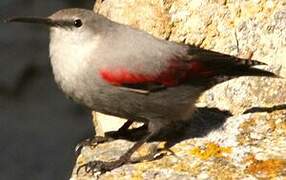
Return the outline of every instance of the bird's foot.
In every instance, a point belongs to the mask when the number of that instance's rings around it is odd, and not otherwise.
[[[96,137],[86,139],[78,144],[75,149],[76,156],[77,155],[79,155],[83,147],[88,146],[92,148],[94,148],[99,144],[106,143],[104,142],[109,142],[113,140],[113,138],[100,136],[94,136]]]
[[[78,167],[77,172],[78,175],[80,171],[83,167],[86,173],[91,173],[93,175],[97,173],[102,174],[108,171],[110,171],[119,167],[128,162],[126,159],[118,159],[120,160],[110,161],[112,162],[100,161],[92,161],[82,165]]]
[[[117,138],[121,137],[122,135],[126,134],[127,131],[129,126],[134,122],[130,120],[128,120],[119,130],[112,133],[113,135],[114,136],[110,136],[107,132],[105,135],[106,136],[96,136],[92,138],[89,138],[81,142],[76,146],[75,151],[76,155],[78,156],[80,153],[83,147],[88,146],[92,148],[95,148],[98,144],[102,144],[103,143],[112,141]]]

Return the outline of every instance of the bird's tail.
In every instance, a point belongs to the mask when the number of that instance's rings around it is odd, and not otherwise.
[[[263,63],[259,61],[255,60],[238,59],[237,61],[238,61],[236,65],[221,71],[218,75],[214,77],[213,81],[211,81],[209,88],[217,84],[236,78],[244,76],[252,76],[263,77],[280,78],[284,78],[274,73],[267,70],[257,68],[257,67],[254,66],[261,65],[268,65],[265,63]]]
[[[251,57],[247,58],[240,58],[233,56],[213,51],[204,49],[198,47],[190,46],[189,50],[189,54],[192,60],[191,62],[195,62],[195,64],[199,64],[200,69],[198,69],[202,71],[199,76],[201,80],[199,81],[192,81],[192,83],[200,83],[204,85],[211,84],[210,86],[235,78],[242,76],[263,76],[267,77],[282,78],[271,71],[261,69],[255,66],[266,65],[268,64],[256,60],[252,60]]]
[[[264,76],[277,78],[281,76],[279,76],[274,73],[267,70],[256,68],[258,67],[253,67],[256,65],[266,65],[265,63],[261,63],[262,64],[248,65],[240,65],[234,66],[230,69],[228,69],[222,72],[221,74],[227,76],[232,76],[236,77],[243,76]],[[259,61],[256,61],[252,60],[252,61],[260,63]]]

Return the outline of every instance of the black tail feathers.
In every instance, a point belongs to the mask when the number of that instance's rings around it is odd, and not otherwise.
[[[235,76],[239,77],[240,76],[262,76],[278,78],[279,76],[275,74],[272,72],[266,70],[260,69],[251,66],[255,66],[253,65],[247,65],[249,67],[246,67],[246,65],[242,65],[243,66],[237,66],[231,69],[227,72],[226,71],[224,75]],[[260,62],[258,61],[253,61],[256,62]],[[263,64],[258,64],[261,65]]]

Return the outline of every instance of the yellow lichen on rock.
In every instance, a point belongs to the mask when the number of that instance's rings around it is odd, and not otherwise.
[[[232,153],[231,152],[231,147],[222,147],[217,144],[213,143],[207,143],[204,148],[200,147],[196,147],[190,150],[190,153],[195,156],[198,157],[203,160],[206,160],[213,157],[216,158],[222,157],[226,154]]]
[[[261,176],[271,177],[275,177],[284,173],[285,175],[286,171],[286,160],[278,159],[259,160],[253,159],[252,163],[245,169],[245,172],[248,173]]]

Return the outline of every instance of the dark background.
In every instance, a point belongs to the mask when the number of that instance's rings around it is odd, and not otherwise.
[[[79,141],[93,135],[93,129],[90,112],[71,101],[66,98],[56,86],[53,79],[48,54],[48,29],[42,26],[23,24],[5,24],[1,22],[0,25],[0,133],[0,179],[27,179],[40,180],[69,179],[74,163],[74,148]],[[95,1],[89,0],[84,1],[78,0],[0,0],[0,19],[12,16],[47,16],[60,9],[72,7],[82,7],[91,9]]]

